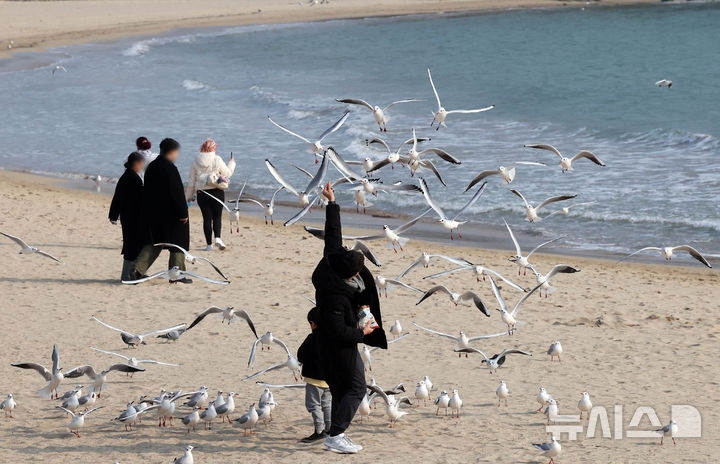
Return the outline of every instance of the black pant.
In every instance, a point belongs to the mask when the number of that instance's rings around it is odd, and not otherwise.
[[[220,238],[221,236],[223,205],[206,194],[212,195],[223,203],[225,202],[225,191],[218,189],[208,189],[197,193],[197,202],[203,217],[203,229],[207,245],[211,245],[213,232],[216,238]]]
[[[345,432],[355,415],[359,406],[367,391],[367,386],[365,378],[364,365],[359,354],[356,358],[355,366],[350,375],[352,376],[349,389],[345,389],[338,391],[333,388],[333,384],[329,384],[332,397],[331,426],[329,434],[335,436]]]

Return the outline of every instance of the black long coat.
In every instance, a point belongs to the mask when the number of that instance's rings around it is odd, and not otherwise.
[[[189,249],[189,223],[184,224],[179,220],[188,217],[188,209],[181,177],[175,165],[163,156],[159,156],[148,165],[145,174],[145,183],[144,192],[147,220],[149,224],[153,243],[165,242],[177,245],[187,250]]]
[[[365,285],[365,291],[358,292],[350,287],[332,271],[326,258],[328,255],[343,249],[339,205],[329,204],[326,208],[325,239],[324,257],[318,264],[312,276],[312,281],[316,291],[316,305],[320,312],[319,330],[322,360],[327,382],[333,391],[345,391],[351,387],[352,372],[356,365],[359,354],[357,344],[361,343],[387,349],[387,339],[383,328],[378,293],[372,273],[364,265],[360,273]],[[357,309],[362,305],[368,305],[380,327],[367,336],[363,335],[362,329],[358,327]]]
[[[127,169],[118,181],[111,203],[108,218],[114,222],[120,218],[123,238],[123,244],[121,253],[126,260],[134,261],[143,246],[150,242],[150,236],[147,224],[144,217],[143,204],[143,182],[139,175],[131,169]]]

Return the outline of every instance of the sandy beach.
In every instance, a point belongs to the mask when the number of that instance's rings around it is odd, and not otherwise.
[[[496,375],[481,367],[478,357],[457,358],[449,341],[419,331],[411,322],[445,332],[463,331],[475,336],[504,330],[498,315],[488,318],[468,306],[455,307],[442,297],[416,307],[417,296],[397,289],[381,302],[386,326],[398,318],[411,335],[374,356],[373,370],[366,375],[387,387],[403,381],[412,394],[415,383],[427,374],[438,389],[459,389],[465,402],[460,420],[436,416],[432,405],[410,408],[396,429],[388,429],[382,409],[374,410],[368,424],[351,426],[352,437],[366,446],[361,455],[342,457],[325,452],[320,445],[301,445],[296,441],[312,429],[300,390],[277,390],[275,419],[250,439],[226,424],[217,423],[213,430],[187,434],[183,427],[160,429],[151,415],[131,433],[112,421],[130,399],[159,393],[160,388],[190,391],[202,385],[237,393],[238,417],[263,391],[252,382],[242,382],[253,337],[243,322],[227,326],[212,317],[184,335],[176,344],[151,340],[135,352],[125,349],[118,335],[91,320],[92,314],[114,325],[140,333],[188,321],[210,304],[247,308],[260,332],[271,330],[295,351],[307,332],[304,320],[309,304],[302,295],[313,296],[310,275],[321,253],[321,243],[299,227],[265,226],[261,218],[244,216],[239,234],[224,233],[229,250],[207,254],[228,273],[232,283],[226,288],[199,282],[189,286],[174,286],[161,279],[141,286],[120,286],[120,229],[106,221],[109,196],[60,186],[58,180],[4,170],[0,175],[0,230],[20,236],[64,260],[61,265],[38,256],[20,256],[10,240],[0,240],[0,251],[5,263],[0,273],[0,292],[3,296],[4,341],[0,365],[0,394],[13,393],[19,405],[13,420],[0,417],[1,462],[36,462],[169,462],[187,443],[196,446],[196,463],[253,462],[270,457],[275,462],[357,462],[403,460],[414,462],[546,462],[529,444],[548,440],[543,414],[535,413],[537,388],[544,386],[560,403],[560,413],[575,414],[581,391],[589,391],[595,406],[606,406],[613,427],[613,406],[622,405],[625,430],[653,429],[646,417],[637,428],[627,428],[636,406],[654,407],[662,423],[668,422],[671,404],[692,404],[702,415],[702,438],[678,438],[678,446],[658,446],[659,438],[579,438],[576,442],[561,436],[564,453],[557,462],[713,462],[720,442],[714,398],[720,379],[714,363],[720,331],[717,303],[720,293],[718,271],[697,267],[628,263],[617,266],[609,260],[538,254],[536,260],[543,269],[562,262],[581,268],[581,273],[557,277],[558,291],[546,299],[533,296],[520,311],[520,319],[527,322],[512,338],[505,336],[475,344],[493,354],[511,346],[532,352],[534,357],[511,357]],[[14,369],[9,363],[25,361],[49,365],[53,342],[59,345],[63,370],[87,363],[103,368],[117,359],[90,350],[90,346],[182,365],[178,367],[151,366],[131,379],[111,373],[109,385],[98,404],[105,408],[90,415],[80,440],[65,431],[66,414],[33,393],[45,384],[36,372]],[[487,265],[529,287],[535,279],[518,276],[505,251],[453,247],[411,240],[403,254],[372,243],[384,266],[372,272],[393,277],[423,250],[462,256]],[[476,289],[491,308],[497,307],[487,283],[477,283],[471,274],[441,282]],[[508,407],[497,408],[494,393],[500,378],[508,383],[511,393]],[[191,242],[195,253],[203,244],[198,210],[191,213]],[[408,283],[426,289],[422,276],[448,267],[439,265],[407,275]],[[544,353],[553,340],[563,341],[562,362],[551,363]],[[258,353],[257,368],[283,360],[283,354],[276,350]],[[271,383],[293,383],[289,371],[277,371],[262,378]],[[199,264],[190,269],[209,276],[211,269]],[[520,295],[505,288],[506,299],[513,303]],[[164,269],[164,255],[151,270]]]
[[[326,4],[309,5],[309,1],[273,0],[207,0],[200,2],[189,0],[63,0],[59,1],[0,1],[0,57],[6,57],[12,52],[44,49],[65,45],[101,41],[142,34],[155,34],[179,28],[299,22],[346,18],[471,11],[494,11],[525,8],[581,7],[659,3],[657,0],[604,0],[591,2],[550,0],[402,0],[390,2],[378,0],[333,0]],[[7,48],[12,40],[12,49]]]

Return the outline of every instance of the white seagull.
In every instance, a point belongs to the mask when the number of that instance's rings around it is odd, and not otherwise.
[[[578,408],[580,411],[580,420],[582,420],[583,412],[587,413],[586,414],[586,418],[589,420],[590,411],[592,410],[592,403],[588,392],[583,392],[581,398],[578,403]]]
[[[399,337],[402,333],[402,326],[399,320],[395,320],[393,325],[391,326],[389,331],[391,335],[395,337]]]
[[[168,363],[149,359],[138,359],[134,357],[129,357],[119,353],[108,351],[103,350],[96,348],[92,347],[90,348],[94,350],[102,353],[119,357],[124,359],[127,363],[127,365],[134,367],[138,367],[139,364],[152,364],[168,366],[175,367],[179,367],[179,364]]]
[[[56,344],[54,345],[52,355],[52,370],[49,370],[43,366],[35,363],[17,363],[11,364],[11,366],[26,369],[32,369],[39,373],[49,383],[42,389],[37,392],[42,396],[52,399],[52,393],[55,392],[55,398],[57,398],[58,394],[57,390],[64,377],[63,373],[61,371],[62,369],[59,365],[59,351]]]
[[[85,365],[79,366],[65,373],[65,378],[76,378],[85,375],[93,381],[92,392],[96,393],[96,397],[100,398],[101,392],[105,387],[107,380],[107,375],[111,372],[116,371],[121,372],[132,373],[145,371],[144,368],[139,367],[128,364],[117,363],[110,365],[107,369],[97,372],[91,365]]]
[[[510,167],[500,166],[495,170],[487,170],[480,172],[477,176],[473,178],[464,191],[466,192],[479,182],[491,176],[496,175],[500,176],[505,183],[509,184],[514,180],[516,172],[515,166]],[[514,164],[542,166],[547,166],[543,163],[533,162],[517,162]]]
[[[551,442],[545,443],[533,444],[534,447],[542,452],[541,454],[546,457],[550,458],[549,464],[554,464],[554,460],[553,458],[559,455],[561,451],[561,447],[560,443],[556,439],[554,435],[551,438]]]
[[[383,290],[386,298],[387,296],[388,289],[397,286],[401,287],[420,293],[425,293],[421,290],[407,284],[397,279],[389,279],[384,277],[380,275],[375,275],[375,280],[378,291],[379,296],[383,296],[382,295]]]
[[[417,143],[431,139],[428,138],[419,138],[414,135],[413,138],[406,140],[399,145],[397,149],[393,152],[385,140],[377,138],[366,140],[366,145],[376,144],[381,145],[386,149],[387,153],[386,158],[378,161],[374,161],[368,158],[360,162],[349,162],[349,164],[361,164],[368,174],[390,164],[394,170],[394,164],[398,162],[404,163],[408,163],[410,158],[401,154],[401,150],[407,145],[412,145],[416,147]]]
[[[578,197],[575,195],[562,195],[551,197],[545,200],[536,207],[535,207],[528,203],[524,196],[518,191],[514,189],[509,190],[523,200],[523,202],[526,209],[526,218],[529,222],[533,222],[537,220],[541,219],[538,214],[538,211],[545,206],[554,202],[562,201]]]
[[[53,76],[54,76],[56,72],[61,71],[67,73],[67,69],[63,66],[61,65],[57,65],[55,66],[54,66],[51,72]]]
[[[305,137],[293,132],[274,121],[268,115],[268,120],[273,124],[285,132],[306,142],[310,147],[310,151],[317,156],[321,156],[325,149],[322,144],[322,142],[326,137],[339,129],[344,123],[348,117],[350,111],[346,111],[341,118],[321,134],[319,138],[315,141],[311,141]]]
[[[448,404],[449,409],[450,408],[452,417],[454,411],[456,413],[455,417],[458,418],[460,417],[460,409],[462,408],[463,402],[461,398],[457,389],[453,389],[453,394],[450,398]]]
[[[540,405],[536,412],[538,412],[542,411],[542,408],[548,405],[552,397],[546,390],[544,387],[540,387],[537,396],[536,395],[536,400]]]
[[[452,219],[448,218],[445,213],[431,197],[425,180],[421,178],[419,183],[426,201],[429,206],[438,214],[439,218],[437,222],[450,231],[450,237],[453,241],[453,230],[457,231],[458,238],[463,238],[459,231],[459,227],[468,221],[458,221],[458,218],[479,199],[482,194],[487,183],[483,183],[481,186],[473,196],[459,211]]]
[[[306,188],[302,192],[298,192],[291,184],[284,179],[272,163],[267,158],[265,161],[266,166],[269,171],[276,181],[288,191],[297,197],[298,204],[302,209],[312,203],[309,195],[317,193],[318,188],[321,187],[322,182],[327,172],[329,158],[324,156],[323,162],[315,176],[310,181]]]
[[[713,267],[701,253],[691,246],[687,245],[680,245],[682,246],[668,247],[646,247],[636,251],[624,257],[617,261],[618,263],[644,251],[659,251],[662,256],[667,260],[671,260],[676,250],[677,251],[684,251],[697,260],[709,268]]]
[[[185,323],[174,326],[170,328],[158,330],[143,334],[135,334],[128,331],[113,327],[93,316],[92,319],[104,326],[115,331],[120,332],[122,340],[129,347],[136,347],[141,344],[146,344],[143,339],[151,335],[162,334],[185,327]]]
[[[559,362],[561,361],[560,356],[562,354],[563,350],[562,346],[560,342],[561,341],[554,341],[550,346],[547,351],[547,353],[550,357],[551,362],[553,361],[555,357],[557,357]]]
[[[510,394],[510,392],[505,381],[501,380],[499,385],[496,391],[496,395],[498,398],[498,403],[497,405],[499,408],[503,399],[506,407],[508,404],[507,399]]]
[[[35,253],[42,256],[52,259],[59,263],[63,263],[60,260],[48,253],[37,248],[33,246],[28,245],[26,242],[19,238],[3,232],[0,233],[13,241],[22,248],[17,252],[20,254],[31,254]]]
[[[462,302],[468,301],[472,301],[475,307],[488,317],[491,317],[486,307],[480,297],[474,292],[469,290],[462,293],[456,293],[451,291],[446,287],[442,285],[434,286],[426,292],[424,294],[416,304],[417,306],[434,294],[440,292],[446,294],[453,303],[457,306]]]
[[[530,252],[527,255],[523,256],[521,248],[508,223],[503,219],[504,222],[512,240],[516,250],[516,254],[508,259],[513,262],[518,266],[518,274],[519,276],[522,269],[525,273],[528,268],[532,269],[532,266],[529,261],[530,256],[538,250],[543,247],[560,239],[560,237],[547,241],[537,246]]]
[[[208,258],[200,256],[195,256],[191,254],[183,248],[175,244],[169,243],[157,243],[152,246],[160,246],[168,248],[174,248],[180,250],[184,255],[186,261],[194,265],[199,260],[207,262],[223,279],[228,280],[228,277],[211,261]],[[212,198],[216,198],[210,195]]]
[[[546,216],[546,218],[559,214],[566,215],[570,214],[569,213],[571,208],[573,208],[585,206],[596,203],[597,202],[591,201],[593,202],[584,202],[572,204],[562,208],[559,210],[553,212]]]
[[[396,422],[402,417],[408,413],[399,409],[401,404],[413,405],[412,404],[411,400],[405,396],[396,399],[393,395],[388,395],[379,387],[375,385],[371,385],[367,387],[377,396],[383,399],[386,405],[386,413],[390,421],[389,428],[393,428]]]
[[[515,289],[524,292],[527,290],[493,270],[483,266],[470,263],[469,264],[438,273],[423,277],[423,279],[433,279],[458,272],[463,271],[472,271],[476,278],[476,281],[485,280],[487,276],[494,276],[502,280]]]
[[[389,119],[387,115],[388,110],[393,106],[400,103],[419,102],[424,100],[414,99],[406,99],[393,102],[383,108],[379,106],[369,104],[366,100],[358,99],[345,98],[343,99],[336,99],[337,102],[364,106],[371,111],[375,120],[378,125],[381,132],[387,132],[386,124]]]
[[[248,413],[244,414],[239,418],[235,420],[235,424],[243,427],[244,431],[244,436],[255,434],[252,429],[257,423],[259,419],[259,416],[255,407],[255,402],[250,407]]]
[[[527,144],[523,146],[527,148],[541,149],[549,151],[557,155],[560,159],[560,165],[562,172],[573,171],[572,163],[580,159],[587,159],[600,166],[606,166],[604,162],[597,157],[594,153],[584,150],[577,153],[574,157],[570,158],[566,157],[560,153],[558,149],[551,145],[543,144]]]
[[[668,425],[666,425],[659,429],[654,431],[661,433],[662,437],[661,440],[660,445],[663,445],[664,440],[664,436],[669,435],[672,439],[674,445],[676,444],[674,436],[678,434],[678,430],[679,428],[676,421],[673,418]]]
[[[536,277],[537,284],[541,285],[539,294],[542,298],[542,291],[545,290],[545,297],[547,298],[549,294],[554,293],[557,289],[551,286],[550,285],[550,279],[558,273],[573,273],[580,272],[580,269],[564,264],[559,264],[552,267],[550,271],[546,274],[539,273],[532,265],[531,268]]]
[[[431,263],[436,259],[442,259],[459,266],[468,266],[473,264],[463,258],[453,257],[449,257],[444,255],[434,254],[430,254],[424,251],[423,250],[422,254],[397,276],[397,280],[403,277],[417,266],[421,265],[425,268],[428,268]]]
[[[176,283],[183,280],[188,276],[200,279],[214,284],[223,285],[228,285],[230,282],[226,280],[224,281],[219,281],[201,276],[188,271],[181,270],[178,266],[175,266],[170,269],[158,272],[149,276],[140,279],[128,281],[123,280],[121,283],[131,285],[142,283],[159,277],[167,277],[170,283]]]
[[[458,353],[458,357],[461,357],[461,353],[465,352],[467,358],[467,354],[470,350],[470,343],[477,340],[493,338],[505,335],[508,333],[505,331],[495,334],[469,337],[462,331],[460,331],[458,336],[456,336],[427,328],[426,328],[414,322],[412,323],[419,328],[430,333],[444,337],[454,341],[455,343],[454,351]]]
[[[301,379],[300,371],[301,365],[297,359],[280,339],[274,339],[275,343],[283,347],[287,355],[286,361],[272,365],[247,377],[240,379],[244,381],[250,380],[270,371],[286,368],[291,371],[296,381],[297,381],[299,375]]]
[[[194,459],[192,454],[192,450],[195,448],[191,445],[187,445],[185,449],[185,452],[183,456],[175,458],[173,462],[173,464],[194,464]]]
[[[476,348],[470,347],[470,351],[478,353],[483,357],[482,363],[486,364],[491,374],[497,371],[498,367],[504,364],[506,356],[510,354],[520,354],[528,356],[532,356],[532,354],[528,352],[517,349],[505,349],[500,354],[496,354],[489,358],[480,350]]]
[[[249,202],[257,205],[263,209],[263,213],[266,226],[268,223],[268,217],[271,225],[274,225],[273,215],[275,210],[275,202],[277,194],[285,189],[281,186],[279,189],[275,190],[268,204],[263,204],[261,202],[251,198],[240,199],[238,196],[238,200],[242,202]]]
[[[440,415],[439,414],[439,409],[445,409],[445,414],[447,417],[447,411],[449,407],[449,403],[450,397],[446,391],[442,390],[439,396],[435,399],[434,403],[436,407],[436,416]]]
[[[502,297],[499,288],[492,277],[489,277],[490,282],[492,287],[493,293],[501,308],[496,308],[501,314],[502,321],[507,325],[508,329],[507,331],[508,335],[512,335],[518,322],[515,318],[521,305],[537,290],[543,285],[541,283],[528,292],[523,295],[516,303],[511,312],[510,310],[509,312],[506,303]]]
[[[89,414],[96,410],[101,409],[103,406],[93,408],[83,412],[76,414],[72,411],[66,409],[61,406],[58,406],[59,409],[63,409],[64,411],[72,416],[71,422],[66,426],[71,433],[80,438],[80,429],[84,428],[85,422],[85,417]]]
[[[233,307],[228,307],[224,309],[215,306],[211,306],[198,315],[186,330],[189,330],[198,324],[207,316],[213,314],[221,314],[221,323],[227,322],[228,326],[232,322],[242,319],[246,321],[250,329],[257,339],[258,337],[255,327],[247,311],[243,309],[236,309]]]
[[[372,371],[372,364],[373,360],[372,354],[380,348],[378,347],[368,348],[367,344],[362,346],[364,347],[360,351],[360,355],[362,360],[364,364],[368,370]],[[406,333],[394,339],[387,342],[388,346],[404,338],[410,334]]]
[[[256,339],[252,344],[250,357],[248,363],[248,367],[251,367],[254,363],[256,353],[256,349],[259,344],[261,347],[261,351],[263,351],[265,346],[267,346],[269,351],[273,343],[280,345],[281,347],[285,347],[286,345],[282,340],[276,339],[273,335],[271,331],[267,331],[264,335]]]
[[[668,87],[668,88],[672,87],[673,83],[671,80],[665,79],[664,79],[657,81],[654,85],[658,87]]]
[[[479,113],[493,109],[495,105],[490,106],[478,109],[468,110],[455,110],[447,111],[442,105],[431,75],[430,69],[428,67],[428,74],[431,85],[438,104],[438,108],[436,112],[432,112],[433,116],[433,120],[430,124],[431,128],[436,121],[438,124],[436,130],[438,130],[440,126],[447,127],[445,123],[447,116],[454,113],[458,114]]]
[[[0,410],[4,411],[6,417],[14,418],[13,414],[13,410],[16,408],[17,404],[14,399],[12,394],[8,394],[5,400],[0,403]]]

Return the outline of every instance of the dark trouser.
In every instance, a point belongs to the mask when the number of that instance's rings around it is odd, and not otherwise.
[[[211,245],[213,232],[216,238],[221,238],[222,214],[224,209],[221,203],[208,196],[208,194],[218,199],[223,203],[225,202],[225,191],[218,189],[208,189],[197,193],[197,203],[201,211],[203,219],[203,229],[207,245]]]
[[[330,436],[335,436],[345,432],[355,415],[359,406],[367,391],[367,386],[365,378],[364,365],[358,354],[354,368],[351,373],[350,385],[347,389],[343,388],[340,392],[337,388],[333,388],[333,384],[328,381],[332,397],[331,421]],[[347,385],[345,381],[343,386]]]
[[[163,248],[154,246],[149,244],[142,248],[135,261],[135,269],[143,276],[159,256]],[[170,253],[168,265],[168,270],[177,265],[182,270],[186,270],[185,263],[185,257],[182,252],[174,248],[170,249]]]

